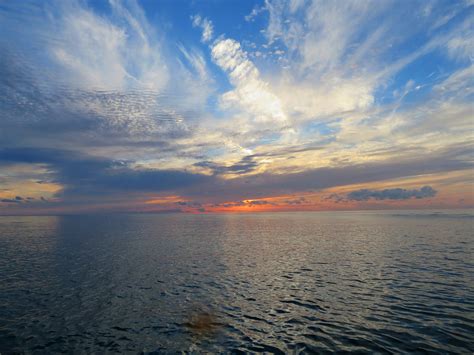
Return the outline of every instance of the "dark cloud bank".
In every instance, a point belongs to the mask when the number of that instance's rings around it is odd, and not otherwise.
[[[45,164],[49,166],[52,171],[53,181],[65,185],[64,195],[78,195],[85,194],[95,195],[108,192],[119,191],[159,191],[176,189],[203,182],[208,178],[204,175],[188,173],[184,171],[149,169],[135,170],[131,168],[127,162],[109,160],[104,158],[88,156],[76,152],[52,149],[19,148],[15,149],[0,149],[0,166],[18,163]]]
[[[276,174],[266,173],[239,177],[229,180],[224,179],[215,171],[210,175],[185,171],[160,169],[138,169],[133,166],[133,162],[119,161],[87,155],[75,151],[56,149],[32,148],[8,148],[0,149],[0,169],[18,163],[43,164],[49,171],[46,181],[62,184],[63,189],[58,196],[62,205],[88,204],[92,206],[98,202],[133,199],[133,194],[156,193],[162,192],[178,194],[190,198],[197,203],[211,203],[218,204],[230,201],[242,201],[248,199],[259,199],[274,195],[320,190],[331,187],[361,183],[367,183],[408,176],[472,168],[472,163],[459,158],[459,151],[454,150],[438,152],[430,156],[425,156],[421,159],[373,164],[357,165],[333,168],[320,168],[297,173]],[[436,195],[436,191],[429,185],[419,189],[409,190],[400,188],[381,190],[360,190],[352,192],[343,197],[348,200],[365,201],[370,199],[379,200],[397,200],[432,197]],[[245,166],[231,167],[232,171],[246,171]],[[303,200],[288,200],[287,204],[301,204]],[[28,205],[9,201],[11,206]],[[267,203],[262,201],[254,203]]]
[[[422,188],[409,190],[401,188],[397,188],[380,190],[360,189],[362,190],[353,191],[346,195],[348,200],[362,201],[366,201],[370,199],[381,200],[405,200],[413,198],[419,199],[433,197],[437,194],[437,191],[430,186],[423,186]]]

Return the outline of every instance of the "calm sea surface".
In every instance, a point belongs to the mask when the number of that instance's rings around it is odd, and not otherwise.
[[[472,353],[474,349],[474,218],[472,211],[442,212],[405,212],[284,213],[241,215],[185,215],[181,214],[39,217],[0,217],[0,353],[141,353],[174,353],[178,351],[303,353],[341,351],[394,353],[405,352]]]

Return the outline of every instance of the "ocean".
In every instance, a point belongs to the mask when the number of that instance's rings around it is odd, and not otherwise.
[[[358,352],[381,353],[419,352],[438,353],[473,353],[474,347],[474,213],[470,211],[374,211],[370,212],[312,212],[237,214],[140,214],[0,217],[0,351],[2,355],[14,353],[174,353],[178,352],[245,353],[253,352],[292,353]]]

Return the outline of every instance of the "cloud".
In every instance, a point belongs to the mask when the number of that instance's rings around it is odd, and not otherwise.
[[[14,195],[48,197],[46,204],[89,204],[148,201],[150,194],[170,193],[191,208],[230,201],[263,201],[271,202],[271,196],[293,195],[328,188],[396,179],[458,171],[463,182],[472,166],[472,28],[472,11],[464,11],[467,3],[397,4],[387,1],[346,1],[339,3],[312,0],[266,1],[253,9],[239,28],[206,16],[200,4],[193,5],[192,25],[200,32],[201,42],[192,32],[174,30],[179,24],[165,8],[144,6],[151,13],[145,13],[138,2],[111,0],[107,6],[96,7],[94,3],[48,0],[40,5],[29,1],[4,3],[0,9],[0,52],[0,147],[1,183],[9,189],[0,198],[15,200]],[[287,198],[286,205],[307,204],[300,198]],[[11,202],[11,207],[33,205],[24,197],[23,204]],[[169,15],[166,22],[148,20]],[[202,206],[191,206],[189,201],[199,201]]]
[[[180,206],[185,206],[194,208],[198,208],[202,207],[202,204],[198,202],[194,201],[179,201],[175,203]]]
[[[237,108],[249,112],[257,122],[268,122],[276,125],[287,124],[287,119],[280,102],[277,96],[272,93],[268,85],[260,77],[259,71],[247,56],[246,52],[242,50],[240,43],[232,39],[223,39],[216,42],[212,47],[212,56],[214,61],[225,71],[229,74],[230,81],[234,85],[235,89],[224,93],[221,97],[221,105],[225,108]]]
[[[346,195],[348,200],[362,201],[366,201],[370,199],[381,200],[405,200],[413,198],[419,199],[426,198],[434,197],[438,192],[430,186],[424,186],[419,189],[414,189],[410,190],[399,188],[388,189],[380,190],[375,190],[363,189],[351,192]]]
[[[202,30],[202,42],[208,42],[212,39],[213,35],[213,31],[214,31],[212,22],[206,18],[203,18],[199,15],[195,15],[191,17],[193,27],[200,27]]]
[[[378,83],[376,77],[378,65],[375,59],[381,51],[387,48],[383,42],[387,29],[382,26],[377,27],[372,20],[384,9],[380,2],[375,3],[347,1],[342,4],[318,1],[266,1],[265,6],[269,19],[265,33],[269,48],[273,48],[280,53],[281,70],[276,76],[274,72],[268,76],[274,92],[278,97],[285,112],[291,119],[293,125],[310,121],[326,120],[330,117],[350,112],[364,112],[373,107],[375,100],[375,93]]]
[[[83,155],[73,151],[50,149],[19,148],[15,149],[0,149],[0,166],[6,166],[19,163],[46,164],[54,177],[55,181],[63,185],[64,189],[60,196],[66,199],[73,199],[79,196],[92,196],[131,192],[147,191],[152,192],[171,190],[188,187],[192,185],[208,182],[211,178],[205,175],[189,173],[185,171],[156,169],[134,169],[126,162],[109,160],[109,159]]]
[[[255,6],[249,14],[244,17],[245,21],[250,22],[256,21],[255,20],[255,18],[260,15],[260,14],[266,10],[266,7],[264,6]]]
[[[271,205],[276,205],[274,204],[276,203],[265,200],[251,200],[249,201],[245,201],[243,202],[251,207],[254,206]]]
[[[0,202],[5,203],[9,203],[20,204],[36,202],[36,199],[32,197],[28,197],[16,196],[13,198],[8,198],[0,199]],[[46,201],[42,196],[40,200],[39,198],[39,202],[42,201]]]
[[[210,80],[202,80],[206,72],[206,65],[192,47],[187,50],[193,55],[184,58],[184,62],[193,61],[189,66],[183,64],[176,55],[170,55],[159,29],[150,25],[139,6],[133,2],[110,1],[110,13],[99,15],[80,1],[62,2],[50,1],[41,6],[28,7],[27,17],[18,15],[28,3],[7,7],[7,16],[2,28],[9,34],[0,44],[2,52],[1,74],[5,79],[0,85],[0,94],[6,99],[0,101],[1,114],[9,124],[42,124],[51,128],[62,127],[63,132],[71,123],[71,130],[76,129],[119,133],[132,137],[165,134],[169,132],[189,130],[190,122],[200,116],[212,84]],[[44,49],[39,52],[31,49],[31,43]],[[27,38],[29,42],[21,41],[13,42],[18,37]],[[41,63],[41,70],[37,70],[38,63]]]
[[[300,205],[305,203],[306,201],[305,197],[299,197],[301,198],[285,200],[283,202],[289,205]]]
[[[391,2],[369,1],[346,1],[342,4],[316,0],[312,1],[269,1],[264,4],[269,17],[265,35],[270,47],[283,47],[286,53],[283,57],[283,68],[277,75],[273,71],[270,77],[273,91],[280,99],[283,108],[293,122],[329,121],[337,118],[343,120],[347,115],[370,116],[379,107],[381,97],[385,102],[389,93],[385,91],[397,74],[408,68],[417,61],[437,51],[443,51],[449,56],[466,64],[468,59],[473,35],[468,23],[472,22],[472,16],[463,17],[462,4],[445,4],[429,16],[419,16],[423,7],[419,3],[412,7],[394,6]],[[444,16],[446,12],[453,12],[454,22],[427,35],[426,28]],[[419,38],[421,43],[416,50],[407,52],[406,48],[413,38]],[[400,17],[404,24],[400,27]]]
[[[0,202],[5,203],[21,203],[21,201],[15,198],[16,199],[1,199]]]
[[[145,170],[136,170],[128,168],[122,168],[101,172],[99,171],[97,175],[88,180],[87,184],[95,190],[102,191],[112,190],[119,191],[148,191],[152,192],[163,191],[167,191],[185,188],[192,185],[196,185],[205,182],[210,179],[204,175],[182,172],[184,171],[151,169]],[[79,193],[84,193],[84,186],[75,186],[74,192]]]
[[[225,174],[245,174],[254,171],[258,166],[258,162],[254,161],[253,156],[245,156],[238,162],[234,164],[228,165],[224,165],[209,161],[202,161],[194,164],[194,166],[207,169],[210,169],[212,173],[216,175]]]
[[[92,13],[80,7],[74,7],[74,9],[66,10],[68,14],[60,19],[62,30],[59,45],[51,47],[53,57],[74,79],[75,83],[87,89],[91,87],[104,90],[121,89],[129,77],[126,69],[126,65],[121,54],[125,47],[127,38],[124,31]]]
[[[168,61],[163,55],[163,44],[158,40],[159,36],[149,25],[143,12],[134,2],[129,2],[126,7],[121,1],[109,1],[112,12],[111,16],[100,16],[90,9],[77,2],[58,2],[55,7],[49,9],[54,21],[52,25],[57,27],[56,42],[49,47],[53,57],[73,83],[85,90],[95,89],[108,91],[138,88],[160,92],[167,86],[170,76]]]
[[[474,31],[472,27],[472,19],[468,18],[461,25],[458,29],[456,35],[449,39],[446,46],[447,47],[448,55],[453,58],[460,61],[464,61],[472,63],[474,59],[474,42],[473,44]]]
[[[44,164],[49,168],[49,178],[65,187],[58,196],[67,201],[73,201],[79,198],[89,198],[91,202],[98,196],[113,196],[119,194],[134,194],[165,191],[178,193],[196,199],[202,198],[218,201],[236,200],[240,198],[251,200],[261,197],[318,190],[357,183],[374,182],[403,177],[449,171],[472,169],[472,164],[467,160],[455,158],[463,153],[460,147],[457,151],[441,151],[431,156],[404,161],[357,165],[341,167],[328,167],[302,171],[297,173],[289,171],[285,173],[275,174],[267,172],[227,179],[219,176],[220,173],[239,172],[248,167],[214,167],[215,175],[167,169],[134,168],[133,162],[119,161],[85,155],[72,151],[52,149],[16,148],[18,149],[0,149],[0,166],[7,167],[19,163]]]
[[[247,206],[245,207],[264,206],[270,206],[268,205],[274,206],[278,205],[277,203],[265,200],[242,200],[242,201],[223,203],[221,203],[213,204],[212,207],[223,207],[225,208],[240,207]]]
[[[460,170],[469,171],[473,166],[468,156],[464,159],[455,158],[462,153],[462,147],[457,150],[440,151],[425,156],[421,159],[412,158],[404,160],[379,162],[333,167],[325,167],[294,172],[290,169],[285,172],[275,173],[266,172],[254,174],[250,176],[243,176],[230,179],[218,179],[212,180],[211,185],[201,185],[197,190],[192,186],[183,193],[189,196],[195,196],[202,195],[204,190],[207,196],[213,196],[215,200],[226,201],[231,200],[235,201],[240,198],[247,199],[252,199],[320,190],[333,187],[362,183],[376,182],[411,176],[418,176]],[[471,148],[465,148],[466,153]]]

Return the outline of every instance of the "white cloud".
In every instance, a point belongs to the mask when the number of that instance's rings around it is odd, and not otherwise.
[[[148,25],[141,9],[131,1],[130,7],[124,7],[120,1],[115,0],[110,2],[114,17],[110,18],[102,17],[78,3],[73,2],[61,3],[51,13],[52,22],[49,26],[55,40],[48,42],[49,49],[57,63],[63,68],[63,79],[67,81],[69,85],[73,85],[82,89],[115,90],[142,89],[162,91],[168,83],[170,76],[167,61],[163,58],[161,44],[156,40],[150,40],[156,37]]]
[[[285,106],[294,119],[299,121],[300,123],[311,120],[315,120],[322,121],[328,119],[332,119],[339,114],[357,111],[364,111],[370,108],[374,103],[374,98],[372,92],[373,88],[370,84],[363,80],[345,80],[335,78],[335,81],[330,81],[316,85],[311,85],[310,83],[284,82],[275,87]]]
[[[208,18],[203,18],[199,15],[196,15],[191,17],[193,26],[196,27],[200,27],[202,30],[202,39],[201,37],[202,42],[208,42],[212,39],[214,30],[212,22],[207,19]]]
[[[474,65],[472,64],[454,72],[450,75],[443,81],[439,83],[433,87],[433,91],[437,94],[441,95],[443,100],[447,100],[454,97],[458,99],[462,98],[466,98],[474,93]]]
[[[259,71],[251,61],[246,53],[237,41],[230,39],[223,39],[216,42],[212,47],[212,55],[213,59],[222,69],[228,73],[231,83],[234,85],[235,89],[225,93],[221,97],[221,103],[224,109],[235,108],[245,111],[251,115],[253,121],[262,123],[269,123],[281,127],[282,124],[287,124],[287,117],[283,110],[280,100],[270,89],[267,83],[261,79]]]
[[[401,32],[392,30],[401,26],[395,19],[404,12],[392,16],[387,13],[389,2],[363,2],[349,1],[342,3],[297,1],[293,3],[278,1],[266,1],[265,8],[269,13],[269,23],[263,34],[268,38],[267,50],[282,42],[286,50],[281,54],[284,67],[262,74],[248,58],[235,40],[219,40],[213,46],[213,57],[217,64],[229,73],[229,77],[235,88],[222,96],[221,101],[225,108],[245,108],[256,117],[272,117],[271,111],[276,117],[282,117],[296,129],[300,128],[299,144],[309,144],[318,137],[316,133],[311,135],[303,134],[302,126],[311,122],[326,122],[333,131],[325,137],[335,139],[319,152],[301,152],[292,162],[293,166],[289,167],[287,160],[281,165],[275,160],[266,167],[272,169],[301,169],[305,167],[331,165],[335,162],[356,163],[367,160],[379,160],[413,153],[413,149],[440,149],[445,145],[460,144],[469,137],[450,127],[450,121],[463,129],[467,127],[466,115],[468,106],[460,102],[442,106],[437,100],[444,100],[438,96],[442,89],[450,98],[455,93],[446,91],[453,89],[460,100],[464,100],[471,91],[465,89],[469,82],[467,69],[454,76],[433,91],[433,96],[428,103],[421,102],[408,112],[404,108],[404,100],[414,92],[429,90],[430,83],[409,81],[402,94],[391,104],[383,105],[376,101],[376,92],[384,88],[397,73],[411,63],[436,50],[446,48],[452,51],[451,57],[466,57],[469,42],[458,38],[471,38],[459,31],[459,26],[430,36],[418,49],[399,56],[393,56],[413,36],[422,33],[434,19],[428,15],[421,21],[414,15],[405,20],[413,26],[408,26]],[[271,95],[254,103],[253,98],[260,97],[253,92],[261,89],[257,82],[265,83],[263,92],[268,91]],[[239,128],[250,131],[249,122],[242,118],[237,121]],[[257,147],[256,151],[272,151],[271,146]],[[285,142],[281,141],[271,143],[284,150]],[[259,56],[256,48],[251,57]],[[261,128],[257,119],[252,124]],[[443,114],[451,119],[443,121]],[[459,93],[461,85],[465,95]],[[279,103],[268,106],[263,103]],[[420,132],[416,126],[424,127]],[[267,107],[279,108],[273,111]],[[387,20],[380,21],[378,16]]]
[[[278,41],[286,47],[286,51],[279,50],[280,60],[284,65],[280,75],[271,75],[271,84],[282,103],[284,109],[292,119],[301,122],[326,119],[330,115],[335,115],[348,112],[368,110],[374,103],[374,92],[377,86],[375,60],[377,56],[373,49],[379,49],[386,29],[381,27],[368,32],[367,23],[380,12],[383,5],[376,3],[349,1],[338,3],[318,1],[309,2],[305,1],[266,1],[266,8],[269,13],[269,22],[265,33],[270,45]]]
[[[189,131],[189,126],[195,123],[205,109],[208,95],[212,94],[214,82],[210,80],[206,62],[202,54],[193,48],[180,47],[185,58],[176,55],[176,44],[167,42],[160,29],[149,24],[143,11],[135,1],[110,0],[110,12],[100,15],[81,1],[53,2],[31,8],[25,17],[13,17],[8,26],[10,34],[5,41],[19,37],[26,38],[44,51],[31,51],[22,44],[10,43],[11,47],[17,46],[19,51],[26,53],[23,68],[34,68],[41,64],[41,70],[33,70],[35,86],[42,108],[23,115],[35,120],[49,120],[52,110],[62,110],[61,120],[75,119],[94,120],[101,129],[130,137],[140,137],[156,134],[164,134],[169,131]],[[19,4],[17,12],[23,8]],[[34,23],[30,28],[26,23]],[[180,57],[186,64],[180,62]]]
[[[472,25],[473,17],[469,17],[466,21],[462,23],[456,31],[456,34],[449,39],[446,46],[447,47],[448,55],[452,58],[463,61],[468,61],[472,63],[474,60],[474,30]]]
[[[256,6],[255,6],[252,10],[250,14],[249,14],[244,17],[245,21],[249,22],[253,22],[255,19],[257,17],[263,12],[265,11],[265,6],[260,6],[262,7]]]
[[[65,68],[67,72],[79,87],[85,88],[108,89],[119,89],[124,87],[127,76],[127,72],[125,68],[125,63],[121,54],[125,47],[126,41],[126,35],[123,30],[111,24],[90,12],[77,6],[72,13],[68,10],[66,15],[60,19],[62,35],[57,44],[53,44],[51,50],[57,62]]]

